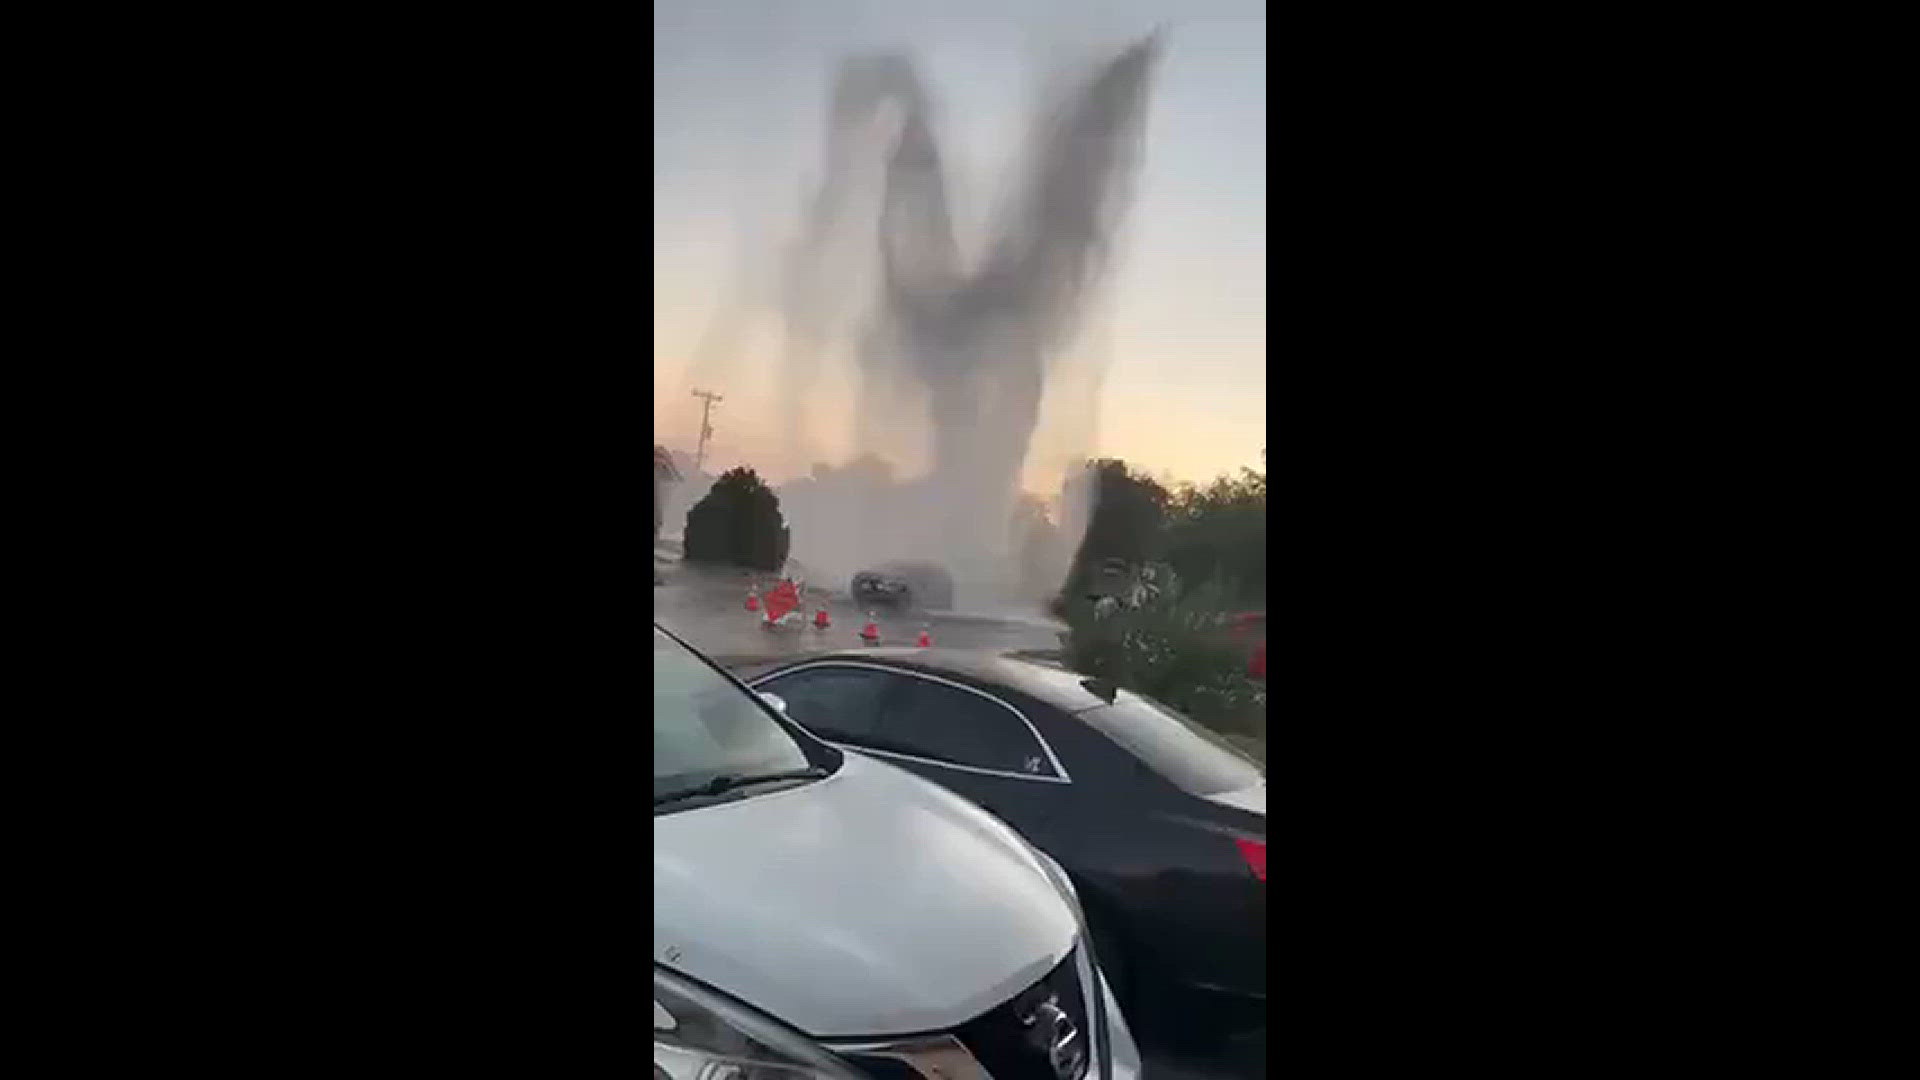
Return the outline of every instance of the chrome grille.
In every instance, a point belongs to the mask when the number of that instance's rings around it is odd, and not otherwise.
[[[1086,1080],[1097,1075],[1094,1056],[1095,1029],[1082,976],[1082,947],[1077,945],[1058,966],[1035,984],[1008,1001],[946,1034],[889,1042],[834,1047],[841,1056],[876,1080]]]
[[[954,1031],[956,1035],[996,1080],[1085,1080],[1091,1063],[1092,1026],[1078,971],[1079,950],[1077,946],[1053,971],[1023,993]]]

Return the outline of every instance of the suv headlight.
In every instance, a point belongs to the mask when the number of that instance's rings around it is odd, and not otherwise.
[[[1101,1009],[1105,1018],[1105,1041],[1102,1066],[1113,1080],[1141,1080],[1142,1066],[1137,1045],[1103,972],[1097,964],[1091,964],[1091,985],[1096,988],[1096,1000],[1087,1002],[1088,1009]],[[1079,947],[1091,955],[1092,944],[1087,935],[1087,923],[1076,889],[1062,865],[1028,842],[1028,848],[1045,869],[1057,889],[1073,909],[1081,928]]]
[[[861,1076],[840,1059],[782,1023],[656,966],[653,984],[653,1080],[858,1080]]]

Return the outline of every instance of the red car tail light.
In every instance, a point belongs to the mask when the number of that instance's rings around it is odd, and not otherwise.
[[[1267,878],[1266,867],[1267,857],[1266,843],[1236,838],[1234,842],[1253,873],[1264,883]]]

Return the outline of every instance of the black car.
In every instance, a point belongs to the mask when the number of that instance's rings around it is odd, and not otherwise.
[[[865,649],[812,656],[746,674],[748,684],[779,699],[788,716],[832,743],[860,748],[946,786],[1000,816],[1063,866],[1078,888],[1104,968],[1129,1017],[1164,1017],[1181,1032],[1235,1034],[1265,1024],[1265,778],[1261,767],[1206,730],[1146,698],[1050,665],[1002,656],[934,649]]]
[[[944,568],[934,564],[906,562],[889,564],[855,574],[848,589],[857,604],[950,609],[953,603],[954,589],[952,578]]]

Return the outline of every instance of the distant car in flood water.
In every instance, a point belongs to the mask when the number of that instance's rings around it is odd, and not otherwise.
[[[857,573],[853,577],[849,590],[856,603],[906,607],[950,609],[953,603],[954,587],[951,575],[937,564],[913,562],[896,562]]]

